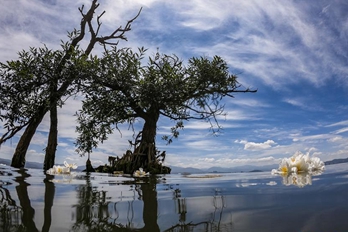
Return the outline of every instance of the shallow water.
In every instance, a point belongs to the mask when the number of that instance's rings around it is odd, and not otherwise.
[[[147,231],[151,232],[162,231],[178,232],[195,231],[291,231],[348,231],[348,196],[348,164],[329,165],[322,175],[289,180],[266,172],[256,173],[234,173],[184,176],[177,174],[144,178],[121,177],[99,173],[76,173],[69,175],[45,176],[41,170],[32,169],[26,170],[13,169],[6,166],[0,166],[0,231]]]

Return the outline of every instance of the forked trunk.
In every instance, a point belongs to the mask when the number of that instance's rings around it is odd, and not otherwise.
[[[48,139],[48,144],[47,144],[45,156],[43,168],[45,170],[47,170],[53,167],[55,161],[55,157],[56,149],[58,142],[58,124],[57,109],[56,102],[54,101],[51,106],[50,111],[50,129]]]

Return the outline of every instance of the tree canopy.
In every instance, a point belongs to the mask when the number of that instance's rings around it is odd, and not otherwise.
[[[217,116],[223,114],[224,106],[221,100],[225,97],[232,97],[235,92],[255,92],[255,90],[243,89],[241,91],[236,75],[229,74],[228,65],[221,57],[215,56],[210,59],[208,57],[190,58],[186,64],[175,55],[168,55],[157,52],[154,57],[149,57],[148,62],[144,61],[146,49],[140,48],[135,52],[128,48],[113,48],[104,52],[103,58],[94,58],[94,70],[81,88],[85,95],[82,108],[78,113],[79,125],[76,130],[80,133],[76,143],[81,154],[90,153],[116,129],[119,124],[126,123],[133,124],[136,118],[142,118],[144,122],[143,128],[140,133],[139,144],[135,145],[134,155],[145,155],[146,160],[134,165],[131,171],[142,166],[146,167],[152,163],[156,163],[156,152],[155,139],[158,121],[160,117],[165,117],[174,121],[170,136],[163,136],[169,143],[179,135],[179,129],[184,127],[184,122],[188,120],[208,120],[214,130],[220,128]]]
[[[31,47],[28,52],[24,50],[19,53],[19,59],[0,64],[0,99],[0,120],[5,122],[4,125],[5,132],[0,139],[0,144],[11,138],[20,130],[26,126],[35,115],[41,106],[44,106],[47,111],[49,106],[48,102],[52,91],[52,83],[55,82],[58,86],[72,78],[78,80],[82,74],[79,70],[83,69],[83,61],[77,57],[81,56],[81,51],[75,49],[71,56],[66,62],[65,67],[61,68],[61,61],[69,47],[62,45],[63,50],[51,50],[46,47],[40,48]],[[75,92],[74,88],[69,88],[64,95],[69,96]],[[57,104],[58,107],[62,106],[65,99],[58,99]]]

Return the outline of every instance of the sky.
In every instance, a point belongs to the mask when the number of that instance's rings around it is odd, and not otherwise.
[[[168,0],[164,1],[156,0],[99,0],[100,5],[96,12],[96,16],[106,11],[100,19],[102,23],[101,35],[107,35],[136,15],[142,6],[142,12],[132,25],[132,30],[126,33],[127,41],[121,41],[118,46],[134,48],[143,47],[148,48],[147,57],[152,55],[158,50],[166,54],[175,54],[185,62],[190,58],[203,56],[207,57],[220,56],[227,62],[231,74],[237,74],[239,83],[245,88],[258,89],[257,93],[238,93],[232,98],[224,99],[226,116],[218,118],[223,128],[217,135],[213,135],[205,121],[186,121],[178,139],[168,146],[161,140],[161,136],[169,133],[173,122],[160,117],[157,130],[157,145],[159,150],[166,150],[167,155],[165,165],[185,167],[206,168],[217,166],[222,167],[232,167],[244,165],[265,165],[278,164],[282,158],[291,156],[297,151],[316,156],[324,161],[348,157],[348,2],[344,0],[325,0],[309,1],[287,0],[220,0],[214,1],[194,0],[186,1]],[[81,16],[77,8],[84,4],[86,11],[91,4],[91,0],[4,0],[0,9],[0,62],[18,59],[18,52],[29,48],[46,46],[51,49],[60,49],[60,40],[67,41],[67,32],[79,27]],[[87,158],[79,156],[75,151],[74,142],[77,136],[75,112],[81,107],[81,98],[69,98],[59,112],[59,138],[56,159],[56,164],[62,164],[64,160],[84,167]],[[133,132],[125,124],[121,129],[121,134],[116,132],[96,150],[91,155],[92,165],[96,166],[107,163],[108,156],[121,156],[129,147],[128,140],[132,138]],[[27,161],[43,162],[48,131],[49,118],[45,117],[38,129],[26,156]],[[0,149],[0,157],[11,159],[22,131],[16,137],[2,145]],[[96,44],[93,54],[101,54],[102,48]],[[88,42],[87,37],[79,46],[83,49]],[[135,129],[140,129],[143,122],[138,121]],[[5,132],[0,123],[0,135]]]

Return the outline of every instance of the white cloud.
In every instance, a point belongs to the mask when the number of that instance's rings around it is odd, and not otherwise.
[[[293,138],[293,141],[297,142],[300,141],[306,141],[317,142],[323,140],[327,140],[331,139],[336,136],[332,134],[314,134],[316,135],[301,136],[297,136]]]
[[[344,127],[346,128],[342,128],[340,129],[335,131],[334,133],[336,134],[340,134],[348,131],[348,127]]]
[[[329,139],[328,140],[328,141],[333,142],[338,142],[343,140],[342,136],[336,136],[334,137],[333,137]]]
[[[283,101],[294,106],[297,106],[301,108],[305,108],[308,106],[306,105],[305,105],[303,101],[294,99],[286,99]]]
[[[343,120],[345,121],[339,121],[339,122],[327,125],[325,126],[328,127],[343,126],[344,126],[348,125],[348,120]]]
[[[252,95],[254,96],[253,100],[252,98],[247,98],[247,96],[245,95],[243,96],[236,97],[234,98],[229,100],[229,104],[235,105],[243,107],[248,107],[252,108],[257,107],[255,108],[263,107],[261,108],[267,107],[271,107],[271,105],[267,103],[266,103],[261,100],[257,98],[257,95]]]
[[[244,150],[250,150],[254,151],[267,149],[272,147],[272,145],[276,145],[277,143],[272,140],[268,140],[262,143],[250,142],[249,142],[245,140],[236,140],[235,143],[245,144],[244,145]]]
[[[272,140],[268,140],[262,143],[249,142],[245,143],[244,149],[246,150],[250,150],[254,151],[267,149],[272,147],[272,145],[276,145],[278,143],[276,143]]]

